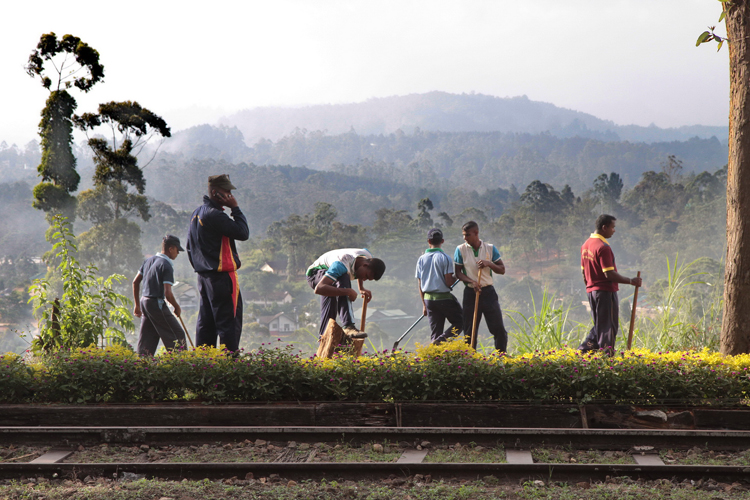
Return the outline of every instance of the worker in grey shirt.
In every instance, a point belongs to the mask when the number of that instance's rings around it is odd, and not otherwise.
[[[162,242],[162,252],[145,260],[133,281],[134,315],[141,318],[141,322],[137,347],[138,354],[142,356],[154,356],[160,338],[166,349],[185,348],[185,333],[181,327],[175,315],[180,317],[181,309],[172,292],[174,281],[173,261],[183,249],[178,238],[172,235],[166,235]],[[165,301],[170,303],[174,308],[174,316],[170,311]],[[141,282],[143,285],[143,296],[139,298]]]

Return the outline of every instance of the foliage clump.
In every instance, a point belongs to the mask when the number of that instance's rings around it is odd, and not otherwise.
[[[77,348],[59,351],[30,368],[15,358],[3,358],[0,372],[15,390],[2,395],[5,402],[128,403],[196,400],[210,402],[293,401],[517,401],[569,404],[595,400],[619,403],[741,404],[750,394],[750,355],[725,357],[707,350],[676,352],[627,351],[612,358],[597,353],[582,355],[571,348],[531,353],[515,357],[495,354],[484,355],[470,349],[459,339],[439,346],[418,347],[415,353],[384,352],[362,357],[341,356],[331,359],[303,358],[293,353],[291,347],[265,348],[235,356],[214,348],[170,352],[155,358],[141,358],[123,346]]]
[[[76,247],[75,238],[66,219],[58,215],[53,220],[52,249],[59,263],[57,267],[62,283],[62,293],[59,297],[55,286],[48,279],[38,279],[33,282],[29,290],[35,313],[39,319],[39,334],[32,342],[32,350],[38,353],[77,348],[93,344],[118,343],[125,344],[125,332],[133,329],[132,318],[128,309],[129,299],[114,290],[114,286],[126,278],[121,275],[112,275],[105,279],[99,276],[97,268],[91,265],[83,267],[75,257]]]

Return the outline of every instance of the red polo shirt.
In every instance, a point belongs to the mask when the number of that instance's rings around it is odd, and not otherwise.
[[[615,292],[619,290],[618,283],[607,280],[605,272],[614,270],[617,271],[614,255],[608,243],[606,238],[596,233],[592,233],[589,238],[581,247],[581,265],[585,279],[587,292],[598,290]]]

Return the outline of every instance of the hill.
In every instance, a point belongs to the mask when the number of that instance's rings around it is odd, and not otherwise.
[[[727,142],[728,128],[696,125],[665,129],[654,126],[619,125],[589,114],[559,107],[549,103],[529,100],[526,96],[504,98],[480,94],[453,94],[435,91],[423,94],[375,98],[359,103],[308,106],[295,108],[263,107],[240,111],[219,120],[221,125],[239,128],[248,144],[253,144],[262,139],[276,140],[292,133],[297,129],[309,131],[324,131],[328,134],[335,135],[352,131],[364,135],[390,134],[400,130],[410,134],[418,129],[427,131],[462,132],[548,133],[561,138],[580,136],[608,141],[660,142],[683,141],[693,137],[708,138],[715,136],[723,143]]]

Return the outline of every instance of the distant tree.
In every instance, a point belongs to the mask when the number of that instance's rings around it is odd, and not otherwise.
[[[374,231],[379,235],[383,235],[392,232],[402,231],[408,229],[411,225],[413,218],[404,210],[397,210],[386,208],[381,208],[375,211],[376,216],[376,220],[373,226]]]
[[[560,193],[560,198],[566,205],[571,206],[576,202],[576,198],[571,187],[567,183],[563,189]]]
[[[423,198],[418,202],[417,207],[418,210],[416,218],[414,221],[417,227],[424,229],[430,228],[434,225],[432,218],[428,211],[434,208],[432,201],[428,198]]]
[[[623,187],[623,182],[618,174],[613,172],[608,175],[603,173],[594,180],[594,192],[602,205],[603,205],[603,212],[612,211],[619,199],[621,195]]]
[[[661,164],[662,173],[666,174],[670,183],[675,183],[680,181],[683,169],[683,162],[674,155],[669,155],[666,161]]]
[[[94,188],[83,192],[79,196],[78,213],[81,218],[92,222],[95,227],[79,236],[79,247],[82,257],[100,266],[107,272],[128,272],[141,261],[140,228],[136,223],[126,219],[136,216],[147,222],[150,218],[148,201],[144,195],[145,181],[137,156],[152,136],[171,137],[170,129],[162,118],[133,101],[101,103],[97,113],[87,113],[73,118],[74,123],[82,130],[88,133],[102,126],[109,127],[110,141],[98,137],[89,139],[88,143],[94,154],[95,172],[93,176]]]
[[[76,170],[76,159],[72,152],[72,118],[78,103],[67,91],[73,86],[86,93],[104,77],[104,69],[99,60],[99,53],[77,37],[68,34],[58,40],[54,32],[42,35],[36,49],[31,54],[25,71],[32,77],[39,77],[44,88],[51,91],[41,115],[42,119],[39,125],[39,132],[41,139],[42,156],[38,171],[43,180],[33,189],[33,206],[46,212],[49,224],[56,213],[62,213],[72,221],[75,214],[75,198],[70,194],[77,190],[80,178]],[[46,72],[51,66],[56,83]]]
[[[438,214],[438,218],[442,221],[442,224],[446,227],[452,227],[454,221],[453,220],[446,212],[441,212]]]
[[[521,204],[531,209],[535,212],[541,213],[546,212],[552,212],[560,209],[562,205],[562,200],[559,193],[550,185],[537,180],[529,184],[520,198]]]

